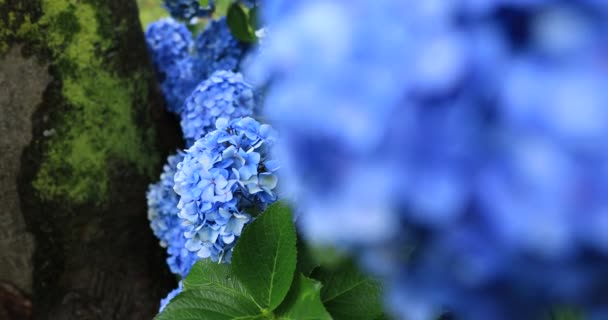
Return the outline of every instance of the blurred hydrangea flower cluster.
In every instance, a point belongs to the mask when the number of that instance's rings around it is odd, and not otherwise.
[[[608,150],[604,142],[608,129],[608,6],[604,1],[503,0],[499,1],[405,0],[318,0],[296,1],[267,0],[262,8],[271,35],[265,41],[264,53],[254,60],[250,72],[256,79],[272,79],[265,102],[267,118],[282,135],[275,154],[282,163],[282,185],[301,210],[299,225],[310,240],[352,249],[368,267],[385,277],[391,309],[400,317],[416,320],[434,319],[445,309],[465,319],[539,319],[552,305],[569,304],[583,308],[591,316],[606,302],[603,293],[608,287]]]
[[[194,43],[196,59],[199,63],[196,67],[205,79],[215,72],[219,70],[235,71],[238,67],[241,59],[244,53],[244,45],[232,36],[225,17],[213,20],[206,25],[205,30],[197,36]]]
[[[184,137],[189,145],[214,129],[216,120],[220,118],[226,118],[230,119],[252,115],[254,110],[255,104],[254,93],[252,87],[244,81],[241,74],[228,71],[222,70],[214,73],[206,80],[199,85],[185,101],[181,116],[181,125]]]
[[[177,207],[179,198],[173,189],[174,184],[173,177],[175,175],[177,164],[183,160],[183,152],[175,155],[169,156],[167,162],[164,166],[160,181],[154,184],[150,185],[147,193],[148,211],[148,217],[151,228],[156,236],[160,241],[161,247],[166,248],[168,255],[167,262],[172,273],[185,277],[197,259],[196,255],[185,249],[186,238],[184,237],[185,227],[182,226],[181,221],[178,216],[179,211]]]
[[[242,57],[244,48],[231,34],[224,18],[210,21],[206,28],[193,41],[192,34],[184,24],[168,18],[150,24],[146,31],[146,39],[162,91],[168,106],[169,111],[180,114],[185,100],[192,92],[200,82],[208,78],[213,72],[221,70],[236,71],[239,62]]]
[[[186,26],[170,18],[166,18],[150,24],[145,33],[147,45],[153,61],[157,77],[161,86],[161,90],[166,100],[169,111],[178,113],[181,108],[184,99],[193,90],[197,83],[197,79],[196,74],[193,69],[193,62],[190,56],[190,49],[192,45],[192,35]]]
[[[200,0],[163,0],[164,7],[167,9],[173,18],[188,21],[192,20],[193,18],[210,16],[214,10],[214,0],[207,0],[207,6],[202,8]]]
[[[219,118],[216,123],[216,130],[209,133],[187,150],[183,161],[178,164],[174,189],[180,197],[178,206],[180,210],[178,214],[188,227],[186,248],[197,253],[200,258],[210,258],[214,261],[229,262],[231,257],[232,249],[245,224],[249,222],[253,214],[260,212],[277,199],[276,191],[277,179],[275,172],[278,168],[277,162],[269,158],[269,150],[276,141],[276,134],[270,126],[259,123],[251,117],[230,120]]]

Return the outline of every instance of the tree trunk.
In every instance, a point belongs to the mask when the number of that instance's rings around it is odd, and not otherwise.
[[[166,267],[163,253],[149,228],[146,216],[145,190],[150,181],[157,179],[165,156],[180,144],[177,122],[166,113],[154,80],[134,0],[0,0],[0,319],[151,319],[157,311],[159,299],[175,286],[175,281]]]

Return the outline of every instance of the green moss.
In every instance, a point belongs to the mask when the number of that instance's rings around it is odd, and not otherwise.
[[[162,7],[162,0],[137,0],[139,11],[140,20],[142,25],[144,29],[151,23],[161,18],[168,16],[168,12]]]
[[[15,17],[15,12],[6,12],[6,5],[4,0],[0,0],[0,13],[5,12],[5,16],[0,16],[0,57],[4,55],[8,51],[9,47],[9,41],[14,35],[14,29],[11,24],[14,23]]]
[[[9,48],[7,39],[12,35],[12,33],[4,24],[0,19],[0,57],[4,55],[8,50]]]
[[[133,111],[137,104],[145,103],[147,95],[146,75],[135,73],[121,77],[110,69],[104,59],[113,44],[111,39],[100,36],[98,18],[101,9],[83,1],[57,0],[42,0],[43,15],[37,25],[46,45],[52,53],[62,85],[61,94],[65,101],[65,111],[60,115],[54,115],[54,134],[46,143],[42,162],[33,184],[41,198],[57,200],[65,199],[77,204],[88,201],[102,202],[106,199],[112,169],[108,163],[118,160],[136,168],[142,174],[152,175],[159,159],[151,144],[153,132],[142,129],[134,119]],[[35,28],[29,27],[27,32],[32,33]]]
[[[32,26],[30,14],[35,14],[39,11],[36,10],[37,0],[27,0],[29,1],[19,0],[0,0],[0,57],[4,56],[4,55],[15,41],[19,39],[23,40],[25,33]]]
[[[37,25],[32,23],[31,18],[27,15],[24,16],[24,21],[22,22],[17,30],[16,35],[18,38],[25,39],[29,39],[33,38],[36,34],[38,30],[37,29]]]

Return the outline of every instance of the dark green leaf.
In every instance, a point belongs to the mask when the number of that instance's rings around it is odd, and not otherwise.
[[[314,269],[320,265],[317,261],[312,255],[310,248],[298,237],[297,244],[297,263],[296,270],[306,276],[308,276],[312,273]]]
[[[299,276],[295,277],[289,292],[283,302],[276,311],[276,312],[280,319],[307,320],[329,320],[333,319],[325,309],[321,301],[320,292],[322,286],[320,282],[308,278],[300,274]]]
[[[584,317],[580,311],[574,308],[562,306],[563,307],[556,307],[554,311],[552,313],[551,319],[554,320],[580,320],[584,319]]]
[[[256,6],[249,10],[249,25],[255,30],[259,29],[260,28],[259,21],[259,13],[258,6]]]
[[[237,278],[232,272],[230,265],[214,263],[208,259],[204,259],[198,261],[192,268],[189,274],[183,281],[183,291],[194,290],[198,290],[211,285],[223,288],[229,291],[233,291],[237,295],[241,295],[253,300],[243,285],[239,282]]]
[[[283,204],[276,203],[271,206],[252,223],[245,228],[234,250],[232,260],[232,267],[235,274],[262,307],[272,310],[279,305],[287,293],[292,281],[296,264],[296,237],[295,228],[292,218],[291,210]]]
[[[357,268],[353,262],[348,262],[335,269],[330,270],[323,268],[316,269],[313,273],[313,278],[320,280],[323,285],[321,293],[322,300],[327,310],[335,320],[351,320],[362,319],[360,320],[374,319],[382,314],[381,292],[381,288],[378,282],[362,274]]]
[[[251,300],[240,295],[235,295],[234,292],[215,286],[210,286],[197,290],[191,290],[182,292],[167,305],[161,314],[156,317],[157,320],[192,320],[196,319],[217,320],[246,319],[250,320],[262,318],[261,312],[258,306]]]
[[[247,13],[243,8],[237,1],[229,7],[227,15],[227,22],[233,36],[237,39],[244,42],[255,42],[257,39],[255,35],[255,32],[249,23],[249,19]]]

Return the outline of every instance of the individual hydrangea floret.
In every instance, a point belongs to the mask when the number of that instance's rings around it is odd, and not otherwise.
[[[198,35],[194,41],[197,63],[197,69],[204,79],[219,70],[236,71],[244,52],[244,45],[237,40],[232,34],[229,28],[225,16],[219,19],[210,21],[203,32]]]
[[[170,292],[169,293],[165,298],[161,299],[160,304],[159,312],[160,314],[171,301],[174,298],[180,293],[182,292],[183,288],[183,287],[181,280],[178,284],[178,287]]]
[[[179,163],[175,179],[175,191],[180,197],[178,207],[180,211],[178,215],[188,227],[186,247],[202,258],[210,258],[214,261],[229,262],[232,249],[245,224],[251,221],[253,215],[264,210],[269,204],[277,200],[276,186],[278,165],[276,161],[269,159],[269,150],[276,141],[276,134],[270,126],[261,124],[250,117],[228,120],[222,117],[216,121],[216,130],[210,132],[187,150],[183,162]]]
[[[154,184],[150,185],[147,195],[148,207],[148,217],[151,228],[156,236],[160,241],[161,247],[166,248],[168,253],[167,263],[173,273],[183,277],[187,275],[190,269],[197,259],[196,255],[184,249],[186,240],[183,234],[186,230],[178,216],[179,209],[177,207],[179,198],[173,189],[173,178],[178,163],[183,160],[183,154],[179,153],[168,157],[167,164],[164,165],[160,181]]]
[[[189,21],[194,18],[208,16],[213,13],[214,9],[214,0],[208,0],[208,6],[205,8],[201,7],[200,0],[164,0],[164,7],[168,10],[172,17],[182,20]]]
[[[181,115],[181,123],[183,134],[189,144],[202,137],[209,131],[214,129],[215,123],[218,118],[225,118],[230,119],[252,115],[256,103],[252,87],[244,81],[241,74],[228,71],[217,71],[206,80],[199,85],[186,100],[183,107]]]

